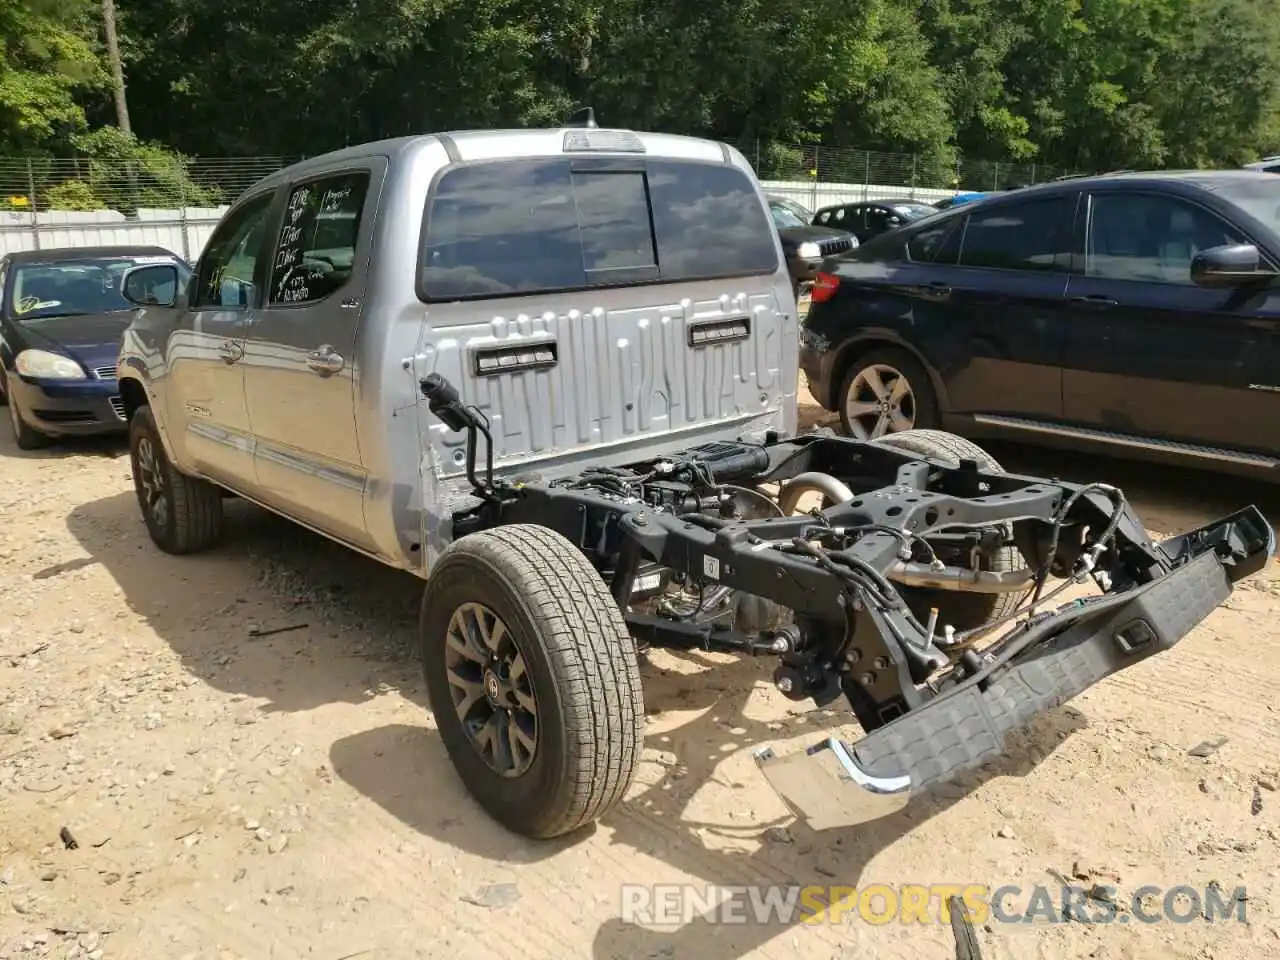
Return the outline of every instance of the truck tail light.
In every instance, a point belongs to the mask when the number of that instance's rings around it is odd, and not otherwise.
[[[811,300],[815,303],[824,302],[834,297],[840,282],[838,276],[819,271],[814,280],[811,291]]]

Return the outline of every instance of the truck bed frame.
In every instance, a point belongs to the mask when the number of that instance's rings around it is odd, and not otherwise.
[[[508,524],[530,523],[552,528],[578,547],[604,579],[639,644],[776,655],[775,684],[787,696],[826,705],[842,695],[866,735],[852,743],[831,736],[792,757],[759,750],[755,759],[783,799],[817,828],[863,822],[899,808],[913,794],[1003,753],[1008,734],[1112,673],[1171,647],[1226,599],[1236,582],[1261,570],[1276,551],[1275,533],[1253,505],[1190,533],[1153,543],[1119,489],[1103,483],[1075,484],[984,469],[975,457],[944,462],[885,445],[820,434],[704,445],[675,456],[583,471],[572,478],[518,483],[495,478],[487,421],[434,374],[421,382],[430,411],[452,429],[468,432],[467,475],[479,503],[453,515],[454,538]],[[945,600],[962,592],[1025,595],[1017,610],[980,625],[947,623]],[[1014,546],[1026,563],[1022,571],[994,570],[984,558]],[[822,494],[822,505],[806,513],[787,515],[797,490]],[[1093,581],[1099,592],[1054,607],[1049,602],[1069,587]],[[487,463],[482,476],[475,470],[480,437],[486,440]]]

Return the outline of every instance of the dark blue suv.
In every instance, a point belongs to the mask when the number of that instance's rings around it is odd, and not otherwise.
[[[814,285],[812,308],[801,331],[801,362],[816,401],[839,414],[846,433],[863,438],[913,428],[941,427],[973,438],[1018,438],[1072,448],[1090,447],[1145,458],[1280,478],[1280,177],[1253,171],[1128,173],[1070,180],[998,195],[925,218],[825,263]]]

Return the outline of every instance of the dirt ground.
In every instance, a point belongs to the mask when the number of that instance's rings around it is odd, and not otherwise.
[[[121,445],[93,442],[22,455],[0,434],[0,957],[179,958],[650,958],[953,958],[952,930],[944,923],[715,924],[699,918],[658,930],[620,920],[622,884],[913,884],[1059,885],[1063,876],[1116,886],[1122,904],[1141,885],[1247,888],[1247,923],[1087,923],[983,924],[977,929],[986,958],[1246,958],[1280,954],[1278,744],[1280,582],[1273,571],[1241,590],[1176,650],[1111,679],[1038,723],[1009,760],[975,783],[862,830],[815,833],[791,819],[752,766],[751,748],[767,742],[791,750],[843,717],[788,704],[768,683],[771,662],[654,654],[644,666],[650,725],[642,773],[627,803],[583,836],[539,846],[504,833],[464,795],[434,731],[413,649],[419,584],[237,501],[230,504],[226,544],[205,556],[167,559],[146,540]],[[1280,491],[1207,475],[1005,446],[991,448],[1009,469],[1121,483],[1152,530],[1172,534],[1252,501],[1280,521]],[[255,638],[253,628],[293,630]]]

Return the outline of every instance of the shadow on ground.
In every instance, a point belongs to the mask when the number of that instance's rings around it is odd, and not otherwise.
[[[180,557],[165,555],[148,538],[132,491],[84,504],[66,518],[68,529],[92,559],[103,566],[120,588],[127,603],[178,656],[186,670],[217,689],[269,702],[262,708],[269,712],[306,710],[332,702],[360,703],[393,688],[422,703],[420,677],[413,648],[421,580],[382,566],[259,508],[238,500],[228,500],[224,542],[206,553]],[[57,569],[36,572],[36,576],[57,576]]]
[[[785,818],[776,822],[700,823],[688,816],[688,798],[713,779],[731,750],[741,750],[802,732],[816,740],[824,722],[818,714],[802,718],[782,735],[772,725],[748,720],[741,715],[758,671],[747,660],[727,667],[714,685],[729,692],[690,698],[685,687],[672,707],[704,711],[676,732],[681,742],[702,744],[701,750],[685,750],[659,780],[647,782],[601,822],[611,833],[610,842],[661,860],[692,878],[695,885],[729,888],[761,884],[857,886],[868,862],[883,850],[994,777],[1024,777],[1085,723],[1080,714],[1068,706],[1040,716],[1029,731],[1016,739],[1008,756],[967,780],[917,799],[900,813],[855,829],[814,832]],[[498,862],[530,862],[548,858],[598,832],[594,828],[542,845],[505,832],[470,804],[452,771],[443,776],[437,771],[449,762],[435,732],[395,724],[340,739],[330,753],[334,773],[414,830],[478,856]],[[696,958],[700,960],[734,960],[788,932],[779,921],[718,923],[727,913],[699,917],[670,933],[617,919],[605,922],[596,933],[592,955],[600,960],[631,960],[635,958]],[[765,842],[751,849],[709,849],[703,837],[718,833],[734,843],[760,838],[768,828],[784,825],[783,842]],[[752,904],[736,896],[719,909],[740,918],[752,918]],[[650,750],[671,750],[668,731],[645,741]],[[659,697],[646,696],[651,711],[667,707]],[[423,791],[422,782],[433,776],[432,791]]]
[[[122,434],[111,434],[100,436],[54,440],[47,446],[35,450],[25,451],[18,448],[8,421],[7,409],[0,417],[4,422],[0,427],[0,458],[38,460],[58,460],[76,456],[97,456],[116,458],[127,451],[127,438]],[[0,409],[4,409],[4,404],[0,403]]]

